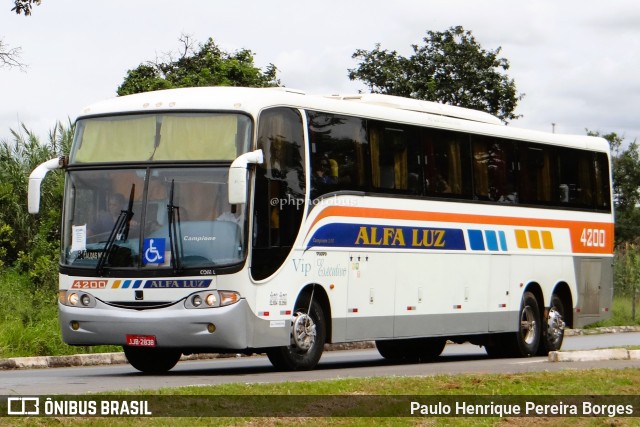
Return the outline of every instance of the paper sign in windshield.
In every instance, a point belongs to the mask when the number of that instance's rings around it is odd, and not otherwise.
[[[86,224],[79,226],[72,226],[72,233],[71,252],[82,251],[86,251]]]

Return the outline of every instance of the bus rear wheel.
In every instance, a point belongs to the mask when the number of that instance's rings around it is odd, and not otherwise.
[[[164,373],[172,369],[178,362],[182,354],[179,350],[139,347],[134,347],[124,346],[123,348],[126,359],[135,369],[145,373]]]
[[[298,306],[295,311],[295,315],[292,322],[291,339],[291,345],[284,347],[279,347],[267,350],[267,355],[270,361],[276,369],[289,371],[304,370],[310,370],[316,367],[322,355],[326,338],[326,325],[323,310],[319,303],[314,300],[309,308],[309,302],[303,300]]]
[[[551,351],[556,351],[561,348],[564,336],[565,324],[564,317],[565,313],[562,301],[558,295],[554,294],[551,300],[551,304],[545,319],[542,325],[543,329],[541,342],[539,347],[538,354],[543,356],[546,355]]]

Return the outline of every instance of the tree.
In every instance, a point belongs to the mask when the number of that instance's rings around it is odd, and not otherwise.
[[[53,173],[43,183],[41,195],[41,214],[37,216],[27,213],[27,201],[28,176],[35,167],[46,160],[69,153],[74,130],[74,126],[70,121],[67,127],[58,122],[50,133],[48,141],[43,143],[37,136],[23,125],[20,131],[11,130],[12,140],[0,140],[0,204],[3,208],[0,212],[0,267],[15,266],[27,272],[34,283],[53,285],[56,281],[58,243],[60,239],[60,223],[64,178],[62,173]]]
[[[42,0],[14,0],[14,6],[11,10],[16,12],[18,14],[23,14],[27,16],[31,15],[31,12],[33,5],[40,5]]]
[[[0,68],[7,67],[14,67],[22,69],[26,66],[20,60],[21,47],[12,48],[5,44],[1,38],[0,40]]]
[[[413,55],[404,58],[395,51],[382,50],[380,44],[376,44],[374,49],[370,51],[358,49],[351,57],[360,61],[356,68],[348,70],[349,79],[363,81],[373,93],[382,93],[445,103],[488,112],[506,121],[521,117],[513,113],[518,103],[525,94],[517,94],[514,80],[502,73],[510,68],[507,59],[498,57],[501,47],[493,51],[482,49],[470,31],[465,31],[460,25],[443,32],[428,31],[423,45],[412,45]]]
[[[625,147],[624,138],[613,132],[606,134],[601,134],[600,132],[587,130],[587,135],[601,137],[607,140],[611,146],[614,208],[616,213],[615,233],[616,247],[626,242],[639,243],[640,229],[640,180],[640,153],[638,143],[634,140]]]
[[[128,71],[124,81],[117,91],[119,96],[130,94],[170,88],[202,86],[239,86],[264,87],[279,86],[280,82],[276,77],[277,69],[273,64],[269,64],[264,71],[254,65],[253,51],[245,49],[230,53],[223,50],[210,38],[196,49],[190,37],[183,35],[180,39],[182,46],[178,59],[174,60],[170,53],[164,62],[149,62],[141,64],[136,68]]]
[[[0,68],[7,67],[14,67],[24,69],[25,65],[20,61],[21,47],[13,48],[10,47],[0,39]],[[11,10],[16,12],[18,14],[23,14],[26,16],[31,15],[32,6],[35,4],[39,5],[42,0],[14,0],[14,6]]]

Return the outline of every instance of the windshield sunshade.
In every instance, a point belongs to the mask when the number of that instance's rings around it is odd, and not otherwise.
[[[93,118],[79,120],[72,152],[70,158],[70,164],[87,163],[153,161],[189,161],[210,160],[231,161],[248,150],[250,126],[250,118],[237,114],[184,114],[137,115]]]

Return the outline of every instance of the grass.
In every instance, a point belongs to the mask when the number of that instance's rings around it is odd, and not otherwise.
[[[84,353],[115,351],[120,351],[120,347],[110,346],[88,347],[73,347],[62,342],[57,314],[56,292],[35,287],[29,282],[26,275],[20,274],[11,269],[7,269],[0,276],[0,358],[31,356],[66,355]]]
[[[427,377],[384,377],[306,382],[287,382],[271,384],[237,384],[175,388],[137,392],[129,398],[149,399],[151,408],[155,410],[153,403],[164,399],[165,408],[175,414],[181,411],[190,415],[211,415],[226,410],[238,416],[115,418],[0,418],[0,425],[85,426],[195,426],[277,426],[302,425],[325,426],[333,425],[369,427],[373,425],[394,426],[414,425],[425,426],[437,425],[464,426],[527,426],[532,425],[555,426],[640,426],[639,418],[581,417],[438,417],[410,416],[410,403],[413,399],[425,404],[443,402],[455,408],[455,402],[476,403],[475,396],[501,404],[520,404],[527,400],[539,403],[577,403],[580,407],[582,399],[573,400],[576,395],[609,395],[611,403],[628,404],[623,395],[632,395],[633,404],[638,404],[637,394],[640,389],[640,368],[630,368],[621,370],[609,370],[601,369],[582,371],[577,376],[575,371],[505,374],[442,375]],[[110,393],[102,397],[122,401],[126,396],[122,393]],[[279,410],[290,411],[287,417],[272,416]]]
[[[632,317],[632,301],[631,297],[621,297],[617,296],[613,298],[613,303],[611,308],[612,314],[610,318],[606,320],[598,322],[588,326],[588,328],[614,326],[623,326],[640,325],[640,306],[636,306],[636,316],[635,321]]]

